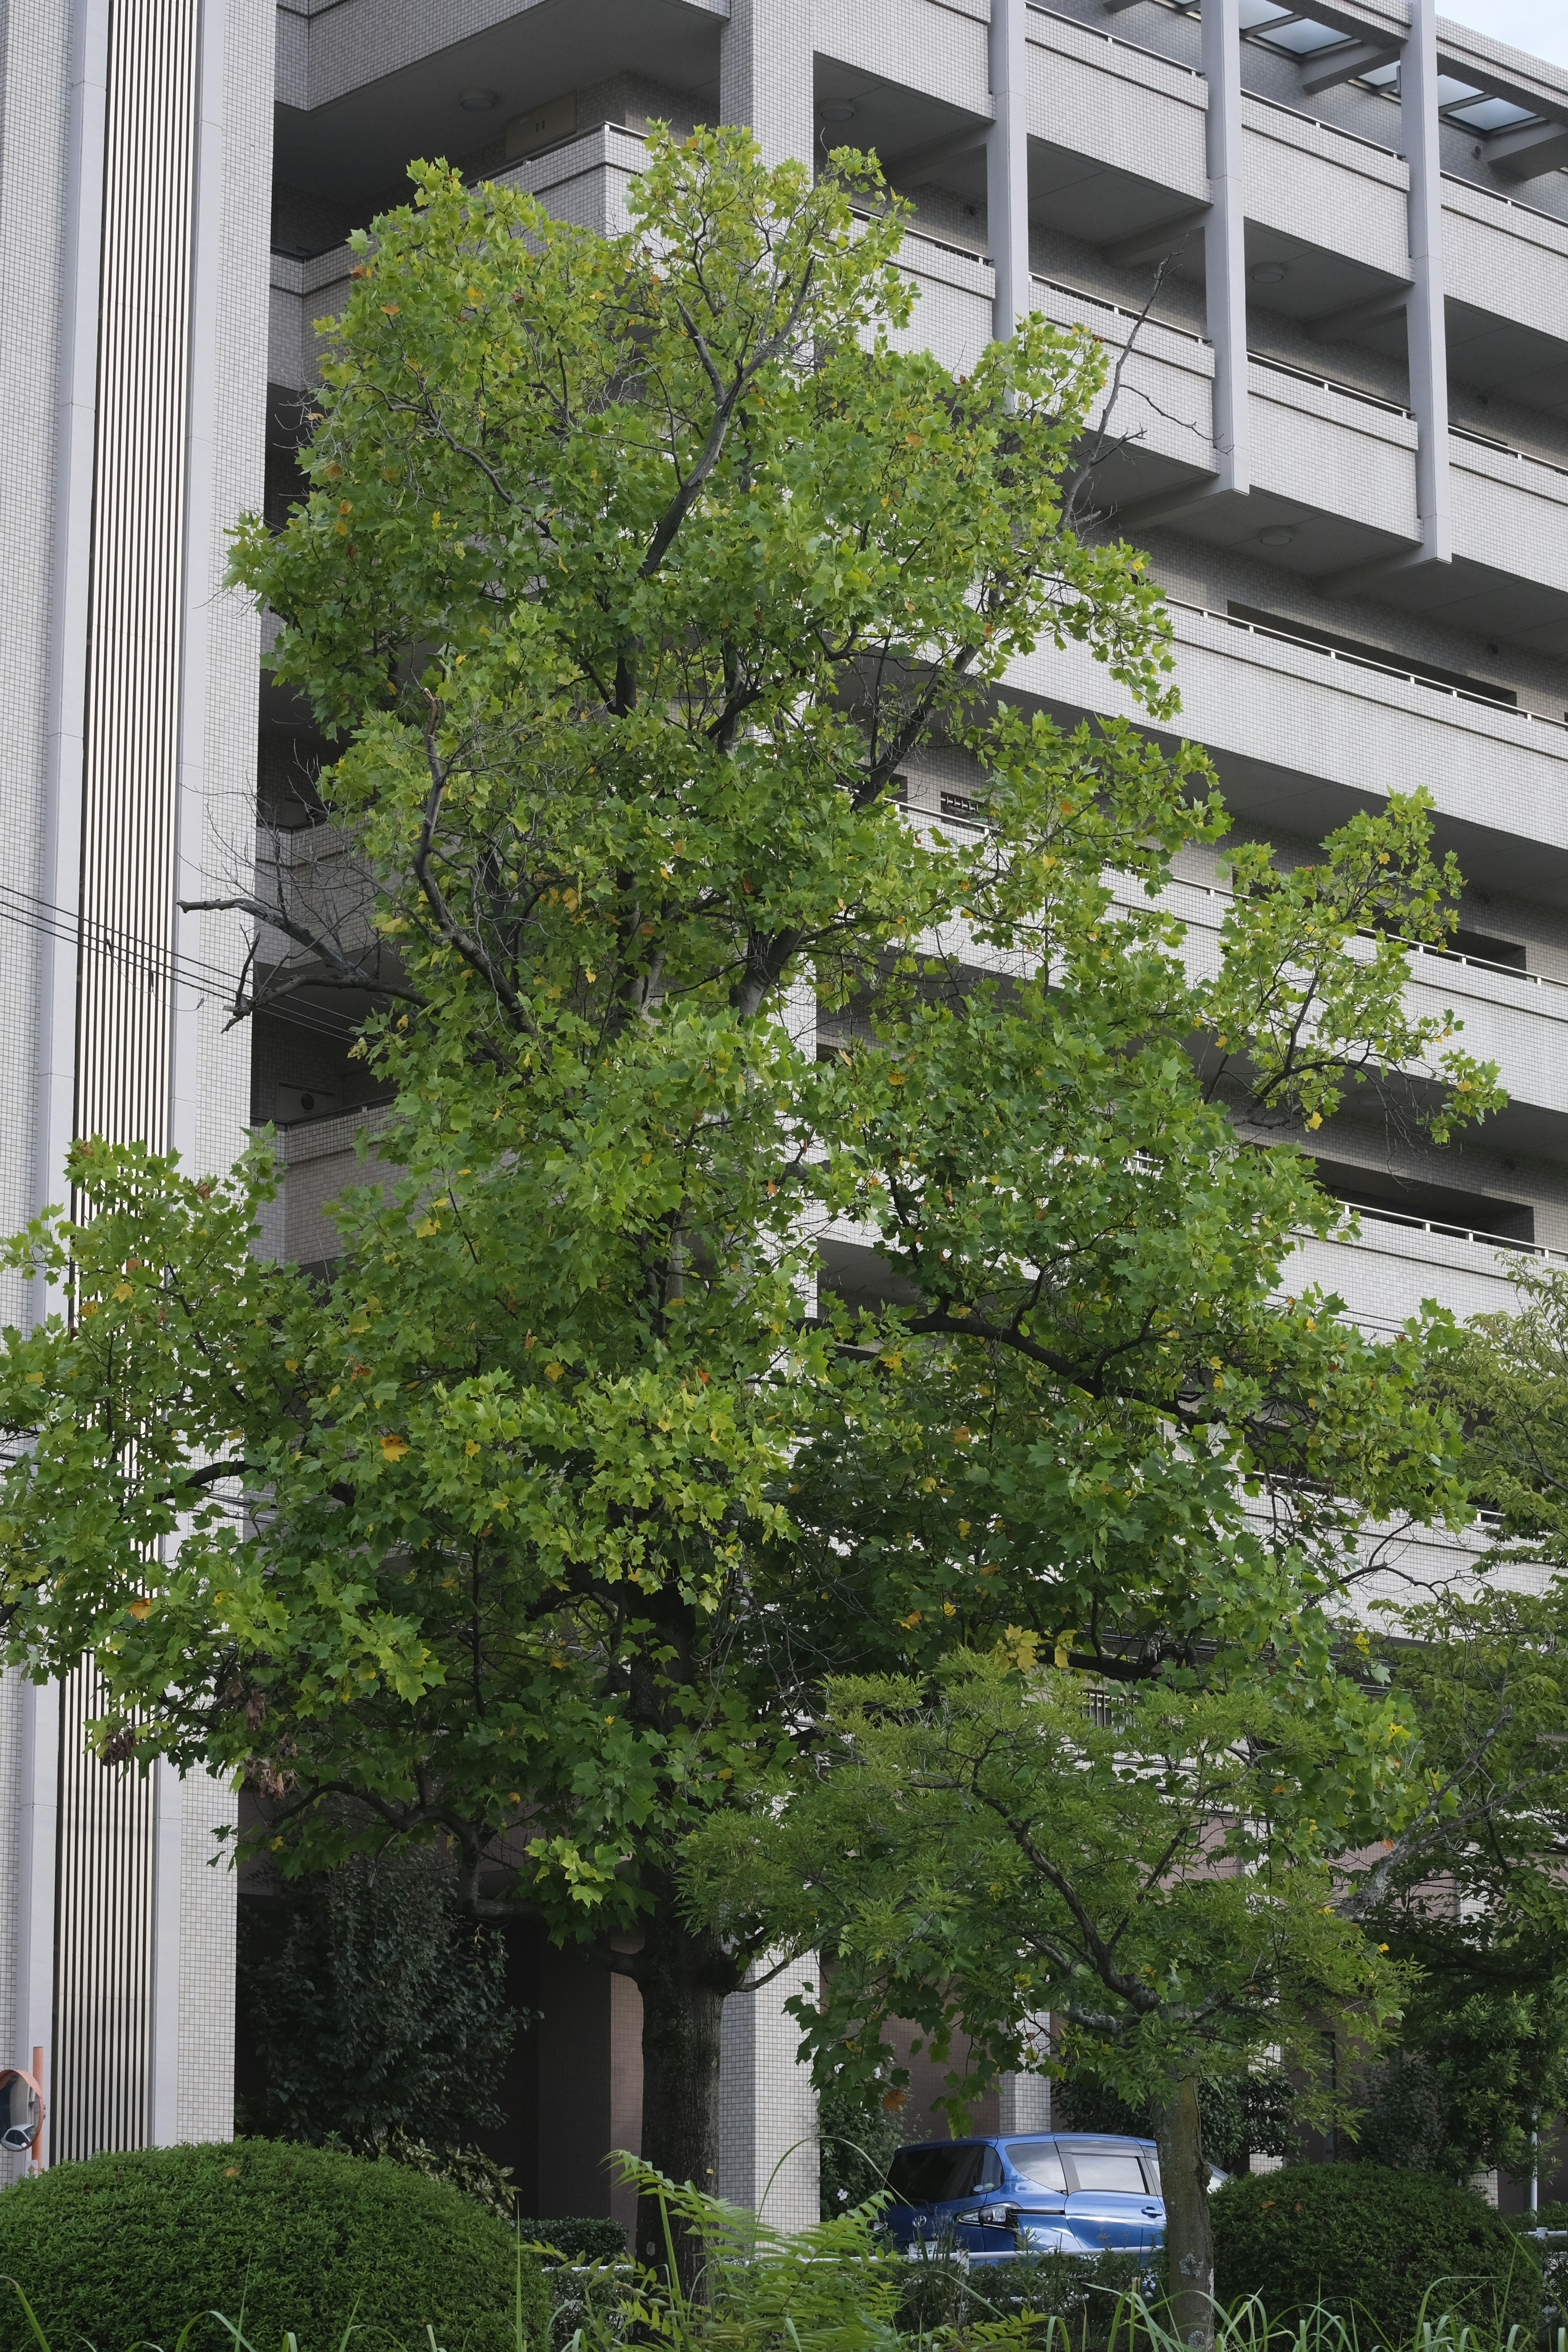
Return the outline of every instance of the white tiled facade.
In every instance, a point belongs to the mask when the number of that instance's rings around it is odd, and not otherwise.
[[[1095,501],[1145,546],[1173,604],[1182,731],[1211,749],[1239,825],[1296,856],[1390,791],[1423,782],[1466,875],[1464,961],[1421,957],[1412,985],[1462,1016],[1467,1045],[1502,1063],[1510,1108],[1441,1153],[1386,1129],[1342,1120],[1325,1141],[1341,1189],[1381,1207],[1354,1239],[1303,1246],[1289,1278],[1331,1283],[1370,1327],[1394,1326],[1431,1296],[1466,1315],[1507,1305],[1521,1248],[1568,1251],[1568,76],[1432,16],[1427,0],[1204,1],[1082,0],[67,0],[0,16],[0,251],[8,420],[1,598],[11,664],[0,782],[9,817],[0,857],[1,1217],[9,1228],[59,1191],[58,1150],[93,1096],[74,1059],[75,893],[95,851],[81,819],[82,724],[97,582],[83,554],[105,422],[93,407],[109,260],[99,249],[106,91],[137,44],[195,37],[194,163],[176,225],[190,248],[178,641],[177,770],[146,784],[176,832],[180,894],[203,896],[246,868],[258,789],[269,821],[287,825],[287,774],[310,750],[290,709],[258,694],[258,623],[220,583],[227,527],[262,499],[264,458],[285,459],[350,266],[346,236],[401,194],[409,159],[443,153],[473,175],[506,175],[574,223],[619,229],[649,121],[749,121],[770,159],[870,144],[916,209],[901,257],[921,292],[911,335],[959,369],[1025,305],[1100,334],[1123,377]],[[351,1169],[356,1088],[338,1040],[274,1023],[226,1033],[221,985],[243,953],[233,918],[174,918],[162,899],[142,919],[174,941],[167,1087],[154,1099],[121,1072],[122,1125],[214,1169],[232,1160],[247,1119],[294,1118],[267,1245],[309,1262],[331,1248],[321,1205]],[[160,1781],[146,1799],[153,1912],[124,1929],[151,1938],[140,2129],[152,2137],[222,2136],[231,2126],[234,1881],[206,1864],[230,1794]],[[50,2042],[55,2017],[54,1886],[70,1825],[58,1826],[59,1695],[0,1688],[0,2011],[14,2063]],[[753,2201],[782,2158],[767,2216],[794,2227],[816,2210],[811,2115],[778,1982],[734,1998],[725,2021],[721,2186]],[[1019,664],[1013,689],[1067,719],[1129,706],[1076,647]],[[1193,860],[1182,889],[1200,957],[1217,922],[1212,867]],[[1046,2085],[1025,2075],[1000,2087],[1005,2127],[1047,2120]],[[931,806],[963,781],[935,761],[911,770],[911,797]],[[1451,1574],[1465,1556],[1447,1539],[1416,1547],[1424,1574]],[[132,876],[156,864],[135,827],[120,845]]]

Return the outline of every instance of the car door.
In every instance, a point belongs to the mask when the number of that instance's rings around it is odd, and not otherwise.
[[[968,2231],[977,2227],[978,2206],[987,2187],[1000,2187],[1003,2173],[995,2150],[983,2141],[918,2143],[899,2150],[891,2161],[888,2179],[894,2201],[886,2210],[886,2221],[891,2235],[906,2248],[917,2241],[934,2242],[948,2234],[962,2245]]]
[[[997,2220],[986,2222],[979,2218],[985,2210],[996,2214],[1002,2210],[1005,2176],[1001,2157],[994,2145],[984,2145],[975,2171],[973,2189],[952,2211],[947,2222],[956,2246],[973,2257],[1010,2254],[1016,2251],[1015,2231],[1011,2223]]]
[[[1118,2143],[1060,2143],[1068,2182],[1068,2216],[1072,2233],[1087,2247],[1136,2251],[1156,2245],[1163,2233],[1163,2204],[1145,2174],[1137,2145],[1129,2141]]]

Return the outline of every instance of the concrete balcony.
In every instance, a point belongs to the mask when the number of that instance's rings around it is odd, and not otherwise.
[[[1439,1298],[1461,1319],[1513,1308],[1515,1294],[1508,1275],[1510,1265],[1568,1263],[1568,1258],[1533,1245],[1506,1244],[1494,1237],[1383,1213],[1363,1213],[1359,1238],[1302,1241],[1286,1262],[1281,1279],[1291,1296],[1315,1286],[1340,1296],[1352,1322],[1373,1334],[1396,1331],[1427,1302]]]
[[[384,1173],[374,1155],[374,1138],[386,1127],[392,1115],[388,1106],[373,1105],[285,1128],[278,1135],[279,1193],[263,1213],[257,1247],[261,1257],[316,1266],[336,1256],[339,1247],[336,1227],[324,1211],[347,1187],[376,1181]],[[356,1139],[363,1134],[373,1147],[370,1159],[361,1159]]]
[[[605,235],[619,235],[631,225],[625,197],[631,180],[642,170],[646,142],[641,132],[614,124],[602,124],[522,162],[490,174],[499,184],[521,187],[535,194],[555,216]],[[273,384],[303,390],[320,381],[321,364],[330,352],[330,339],[317,331],[317,320],[337,317],[346,302],[355,256],[345,245],[305,261],[272,256],[268,376]]]
[[[989,6],[984,0],[818,0],[812,16],[812,40],[817,59],[887,84],[890,60],[896,60],[898,87],[984,119],[992,113],[988,56]],[[846,143],[866,143],[853,124],[843,134]]]
[[[1535,896],[1568,885],[1568,725],[1478,700],[1215,614],[1177,604],[1173,609],[1181,732],[1211,751],[1231,807],[1264,826],[1323,835],[1359,807],[1376,806],[1389,792],[1419,782],[1432,793],[1444,835],[1456,847],[1468,877],[1482,887],[1518,889],[1521,869],[1529,871]],[[1094,710],[1141,718],[1139,709],[1082,647],[1042,648],[1010,672],[1010,682],[1071,720]]]
[[[1032,202],[1046,205],[1057,225],[1096,244],[1125,236],[1209,200],[1205,154],[1206,83],[1197,71],[1142,47],[1134,41],[1033,6],[1028,13],[1030,186]]]
[[[1253,93],[1243,97],[1247,220],[1307,243],[1387,278],[1404,280],[1409,278],[1407,219],[1408,169],[1402,158],[1390,149]]]
[[[1568,367],[1568,224],[1515,197],[1446,175],[1443,182],[1444,264],[1450,359],[1461,376],[1472,374],[1472,347],[1497,336],[1500,327],[1522,331],[1509,341],[1518,396],[1535,401],[1538,390],[1529,380],[1534,368],[1553,363],[1558,373]],[[1561,398],[1547,395],[1539,404],[1561,406]]]

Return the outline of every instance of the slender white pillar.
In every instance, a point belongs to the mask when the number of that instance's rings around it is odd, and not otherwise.
[[[82,794],[91,572],[91,549],[110,16],[109,0],[78,0],[70,29],[69,122],[56,450],[54,569],[42,897],[63,919],[42,939],[36,1193],[38,1205],[64,1200],[64,1161],[75,1126],[78,951],[73,931],[80,899]],[[39,1286],[39,1313],[60,1302]]]
[[[1452,557],[1452,526],[1448,455],[1448,415],[1443,257],[1438,72],[1436,39],[1436,0],[1412,0],[1409,36],[1401,53],[1400,86],[1403,142],[1409,173],[1408,233],[1414,286],[1406,311],[1410,402],[1417,425],[1417,506],[1421,534],[1420,561],[1447,562]]]
[[[990,0],[989,76],[994,117],[987,144],[988,241],[994,275],[994,336],[1005,340],[1033,308],[1029,249],[1027,148],[1027,0]]]
[[[226,0],[204,0],[198,93],[190,331],[186,488],[186,576],[196,587],[184,601],[180,677],[179,772],[175,818],[175,895],[178,901],[217,895],[206,887],[214,848],[207,784],[207,726],[212,672],[213,595],[205,588],[215,544],[215,486],[218,435],[226,420],[218,383],[219,301],[224,272],[224,191],[226,173]],[[189,1171],[198,1164],[204,1074],[199,986],[172,976],[170,992],[172,1023],[170,1139]],[[204,921],[175,908],[174,950],[186,968],[203,960]]]
[[[171,2146],[179,2141],[181,1983],[184,1793],[180,1775],[169,1761],[160,1759],[153,1768],[154,1807],[147,2117],[149,2141],[155,2146]]]
[[[17,1934],[16,2008],[10,2063],[29,2069],[35,2048],[44,2051],[43,2093],[51,2111],[55,2102],[53,2034],[56,1876],[58,1801],[59,1685],[23,1683],[20,1795],[17,1864]],[[53,2138],[51,2113],[44,2149],[44,2162],[49,2161]]]
[[[790,2233],[812,2226],[819,2217],[819,2156],[816,2096],[808,2070],[796,2060],[801,2029],[783,2007],[785,2000],[816,1977],[817,1963],[808,1958],[795,1962],[756,1990],[742,1990],[725,2000],[721,2046],[719,2194],[735,2203],[752,2208],[772,2229]],[[765,1976],[771,1963],[763,1962],[754,1973]]]
[[[1211,205],[1204,226],[1207,331],[1215,353],[1213,425],[1217,477],[1212,489],[1245,493],[1250,486],[1245,247],[1245,197],[1241,97],[1239,0],[1205,0],[1202,15],[1202,63],[1207,87],[1206,140]]]
[[[822,159],[816,146],[814,89],[814,20],[810,0],[731,0],[730,15],[721,33],[721,121],[751,127],[768,165],[794,157],[816,164]]]

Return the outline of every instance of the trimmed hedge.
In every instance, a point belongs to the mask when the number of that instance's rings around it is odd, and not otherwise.
[[[1359,2163],[1294,2166],[1227,2182],[1210,2200],[1215,2240],[1215,2297],[1226,2305],[1256,2293],[1273,2323],[1321,2303],[1364,2331],[1369,2323],[1389,2341],[1412,2338],[1423,2314],[1434,2322],[1447,2311],[1505,2337],[1513,2324],[1532,2342],[1542,2314],[1542,2275],[1533,2250],[1476,2193],[1432,2174]]]
[[[521,2219],[516,2226],[525,2245],[541,2241],[548,2251],[535,2257],[547,2271],[557,2263],[580,2264],[604,2262],[619,2263],[627,2259],[625,2225],[605,2217],[587,2216],[549,2219]]]
[[[55,2352],[70,2352],[80,2337],[105,2352],[147,2340],[171,2348],[192,2315],[216,2310],[238,2325],[258,2352],[272,2352],[292,2330],[302,2352],[334,2352],[351,2316],[376,2332],[379,2352],[389,2352],[388,2335],[412,2352],[428,2347],[427,2324],[444,2352],[513,2352],[519,2256],[513,2233],[468,2197],[403,2167],[294,2144],[244,2138],[232,2142],[108,2154],[57,2166],[0,2191],[0,2269],[23,2287]],[[522,2326],[531,2352],[550,2346],[552,2304],[536,2261],[521,2255]],[[0,2286],[0,2352],[37,2352],[18,2299]],[[189,2352],[234,2352],[228,2334],[211,2319],[192,2329]]]

